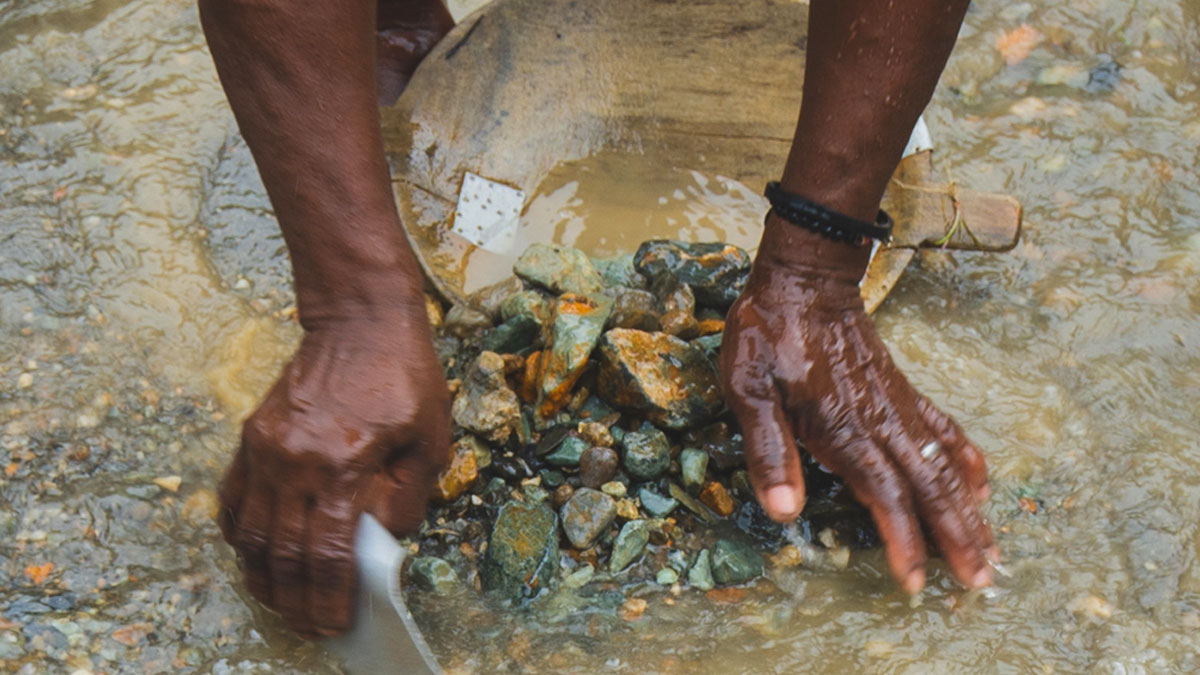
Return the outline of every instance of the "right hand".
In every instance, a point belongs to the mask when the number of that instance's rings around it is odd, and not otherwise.
[[[258,409],[245,421],[240,447],[220,489],[220,525],[224,536],[242,558],[248,588],[255,598],[281,615],[290,628],[307,637],[335,635],[347,628],[351,620],[356,579],[353,546],[359,516],[364,510],[374,514],[392,533],[412,532],[424,518],[426,503],[437,474],[446,464],[451,435],[448,388],[431,344],[431,336],[423,304],[416,302],[361,318],[326,321],[308,328],[294,357]]]

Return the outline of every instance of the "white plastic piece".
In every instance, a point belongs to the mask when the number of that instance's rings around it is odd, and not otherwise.
[[[919,117],[904,151],[901,157],[906,157],[927,150],[932,150],[933,148],[931,135],[922,115]]]
[[[451,230],[477,246],[493,253],[506,254],[514,248],[519,218],[526,196],[524,192],[501,183],[490,180],[470,172],[465,172]]]

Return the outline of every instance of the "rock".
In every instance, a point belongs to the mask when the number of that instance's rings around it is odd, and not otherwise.
[[[524,290],[524,285],[520,279],[510,276],[503,280],[472,292],[466,299],[466,304],[488,316],[493,323],[501,321],[502,317],[501,307],[504,301],[511,296]]]
[[[533,350],[539,346],[542,338],[542,326],[532,316],[518,315],[491,329],[484,335],[481,345],[482,349],[502,354],[514,354]]]
[[[553,511],[544,504],[527,504],[513,500],[501,507],[489,539],[487,551],[480,569],[480,577],[484,589],[511,601],[534,596],[540,589],[552,583],[559,568],[557,519]]]
[[[610,447],[613,445],[613,438],[607,426],[597,422],[589,422],[585,421],[579,423],[577,427],[577,433],[585,440],[593,446]]]
[[[638,491],[638,497],[641,502],[643,509],[649,514],[658,518],[664,518],[672,512],[678,505],[677,500],[659,494],[647,488],[643,487]]]
[[[654,294],[644,290],[628,289],[619,289],[616,293],[613,311],[609,321],[609,327],[634,329],[648,331],[658,331],[660,324],[659,318],[663,311],[661,304]]]
[[[657,425],[674,430],[683,430],[703,424],[720,410],[722,401],[716,367],[700,349],[670,335],[626,329],[614,329],[605,333],[599,344],[601,366],[597,382],[597,395],[617,408],[642,413]]]
[[[460,339],[472,339],[479,336],[492,327],[492,321],[485,313],[463,304],[458,304],[451,307],[444,320],[444,329]]]
[[[601,491],[617,499],[620,499],[626,496],[628,489],[626,484],[616,480],[612,480],[601,485]]]
[[[552,505],[556,508],[562,508],[570,499],[574,493],[574,489],[568,484],[564,484],[557,487],[551,498]]]
[[[751,259],[746,252],[737,247],[722,243],[688,243],[664,240],[653,240],[642,243],[634,257],[634,268],[652,282],[666,276],[670,276],[691,287],[700,303],[708,306],[728,308],[744,288],[751,267]]]
[[[585,549],[591,546],[596,539],[612,523],[616,516],[616,505],[613,499],[604,493],[585,487],[575,491],[573,495],[562,508],[561,515],[564,532],[573,546],[578,549]]]
[[[637,559],[643,552],[649,540],[649,532],[645,520],[630,520],[622,527],[613,544],[610,560],[610,572],[619,572]]]
[[[642,618],[649,603],[643,598],[627,598],[621,606],[618,612],[620,618],[628,622],[636,621]]]
[[[718,469],[725,471],[745,465],[743,442],[741,434],[735,434],[728,439],[713,441],[705,445],[705,449],[712,461]]]
[[[716,582],[724,585],[745,583],[763,574],[763,562],[761,556],[751,547],[741,542],[727,539],[722,539],[717,541],[712,550],[711,558],[712,576]]]
[[[661,301],[664,313],[671,312],[682,312],[693,316],[696,308],[696,298],[690,286],[680,282],[673,277],[665,276],[655,281],[651,287],[651,291]]]
[[[709,457],[707,453],[697,448],[684,448],[679,456],[683,486],[694,494],[701,488],[705,481]]]
[[[668,486],[670,496],[679,501],[679,503],[699,517],[707,523],[713,523],[718,522],[718,518],[714,515],[712,511],[690,495],[681,487],[672,481]]]
[[[446,503],[456,500],[468,489],[478,476],[478,464],[476,452],[477,439],[468,435],[459,440],[452,446],[450,463],[436,478],[433,495],[436,500]]]
[[[552,466],[563,467],[573,467],[580,466],[582,454],[589,448],[589,444],[584,439],[569,434],[553,452],[545,456],[545,461]]]
[[[494,442],[504,442],[520,422],[520,411],[518,398],[505,382],[503,357],[493,352],[483,351],[470,367],[452,406],[452,416],[456,424]]]
[[[776,551],[782,543],[783,533],[783,526],[768,517],[756,500],[750,499],[741,504],[735,511],[734,524],[741,530],[752,537],[757,544],[772,551]]]
[[[548,469],[544,469],[538,472],[538,476],[541,478],[542,484],[549,488],[557,488],[561,486],[565,483],[566,479],[565,475],[560,471]]]
[[[663,314],[660,320],[662,332],[683,340],[689,340],[700,336],[699,324],[692,314],[681,310],[674,310]]]
[[[431,327],[437,328],[443,324],[445,314],[441,302],[428,293],[424,293],[424,297],[427,317]]]
[[[1086,90],[1093,93],[1099,93],[1112,91],[1120,81],[1120,74],[1121,66],[1107,55],[1103,55],[1103,61],[1089,70]]]
[[[616,451],[607,447],[593,446],[583,452],[579,462],[580,470],[579,476],[582,484],[590,488],[599,489],[611,480],[616,474],[620,461]]]
[[[664,433],[654,427],[647,427],[640,431],[626,433],[622,441],[622,445],[624,452],[623,465],[629,476],[636,480],[652,480],[662,474],[670,464],[669,443]]]
[[[735,509],[735,505],[733,500],[724,486],[720,482],[714,481],[710,481],[703,486],[699,496],[700,501],[722,517],[727,517],[731,515]]]
[[[640,515],[637,504],[634,500],[630,499],[614,497],[618,499],[617,506],[617,513],[620,518],[626,521],[640,519]],[[605,486],[620,485],[624,488],[624,485],[619,483],[609,483]],[[609,491],[605,493],[613,496]]]
[[[181,517],[192,525],[199,525],[210,522],[215,522],[219,513],[220,505],[219,498],[213,490],[201,488],[190,495],[183,503],[180,513]]]
[[[612,301],[606,296],[598,295],[593,299],[580,295],[564,294],[556,302],[551,347],[543,352],[538,403],[538,413],[542,419],[550,419],[568,402],[573,388],[588,362],[590,356],[600,337],[612,306]]]
[[[553,306],[540,292],[533,290],[523,290],[507,297],[500,306],[501,319],[506,322],[518,317],[524,317],[534,320],[541,326],[546,327],[551,323],[553,316]]]
[[[536,243],[531,245],[523,252],[514,265],[513,269],[515,274],[526,281],[539,285],[555,293],[570,293],[587,295],[599,292],[604,286],[603,280],[587,256],[576,248],[551,244]]]
[[[708,549],[702,549],[688,572],[687,577],[688,583],[695,588],[706,591],[713,589],[715,585],[711,569],[710,553]]]
[[[595,576],[595,569],[592,564],[585,563],[568,575],[563,581],[563,585],[567,588],[580,588],[588,583]]]
[[[633,266],[633,254],[623,254],[608,258],[592,258],[593,265],[600,275],[605,285],[610,288],[620,287],[641,288],[646,284],[646,280]]]
[[[679,575],[675,570],[669,567],[664,567],[657,572],[656,577],[656,583],[663,586],[670,586],[677,582]]]
[[[408,570],[409,579],[422,589],[433,592],[439,595],[446,595],[451,593],[458,587],[459,581],[457,576],[450,564],[443,559],[431,556],[420,556],[413,560]]]
[[[491,466],[493,460],[491,448],[474,436],[468,434],[459,439],[456,443],[465,443],[469,444],[474,453],[477,469],[481,471]]]

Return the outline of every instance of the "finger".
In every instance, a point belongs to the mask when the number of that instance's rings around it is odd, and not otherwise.
[[[249,478],[238,513],[231,543],[242,559],[247,587],[252,596],[265,605],[270,606],[271,600],[268,563],[269,535],[272,525],[275,494],[270,485],[257,480],[253,473]]]
[[[985,502],[990,494],[986,462],[983,454],[975,444],[970,441],[961,427],[949,416],[934,406],[923,396],[918,402],[918,408],[924,420],[961,470],[968,485],[979,502]]]
[[[436,476],[430,472],[430,461],[410,453],[399,458],[376,475],[371,489],[372,497],[370,512],[390,531],[399,537],[415,532],[425,517],[427,504]]]
[[[271,587],[271,605],[282,617],[290,628],[303,635],[311,635],[313,631],[305,604],[307,577],[305,567],[306,526],[308,519],[308,500],[303,494],[288,490],[283,492],[277,502],[268,558],[268,569]]]
[[[248,468],[245,449],[239,447],[219,487],[219,499],[220,509],[218,513],[218,523],[224,539],[232,545],[234,533],[236,529],[236,516],[240,510]]]
[[[893,576],[906,593],[915,594],[923,588],[925,581],[926,546],[917,519],[913,496],[907,481],[878,445],[868,436],[841,439],[833,444],[816,439],[805,439],[806,447],[813,456],[846,480],[855,498],[869,509],[884,544],[888,564]]]
[[[326,636],[336,635],[345,630],[350,624],[356,580],[353,555],[354,536],[361,507],[355,505],[349,498],[319,497],[311,507],[305,565],[307,570],[307,605],[312,626],[316,633]],[[355,489],[330,491],[330,494],[355,495]]]

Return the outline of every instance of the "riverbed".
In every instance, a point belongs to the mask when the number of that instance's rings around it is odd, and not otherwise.
[[[495,645],[454,665],[481,673],[499,667],[621,672],[1193,672],[1200,667],[1200,319],[1200,51],[1200,6],[1188,0],[975,4],[927,116],[947,181],[1018,196],[1026,208],[1023,241],[1009,254],[922,253],[875,317],[883,337],[914,384],[960,421],[989,456],[994,494],[986,507],[1005,559],[993,593],[965,592],[935,563],[927,590],[913,601],[897,590],[878,551],[856,552],[846,570],[791,568],[723,603],[700,593],[647,592],[646,618],[638,622],[566,620],[544,632],[467,594],[448,611],[424,613],[433,651],[450,657],[464,629],[495,617],[470,639]],[[215,76],[192,3],[181,0],[15,0],[0,7],[0,548],[0,668],[22,672],[339,672],[332,659],[290,634],[242,590],[235,560],[212,521],[215,487],[247,415],[299,338],[283,240]],[[547,637],[577,627],[577,641]]]

